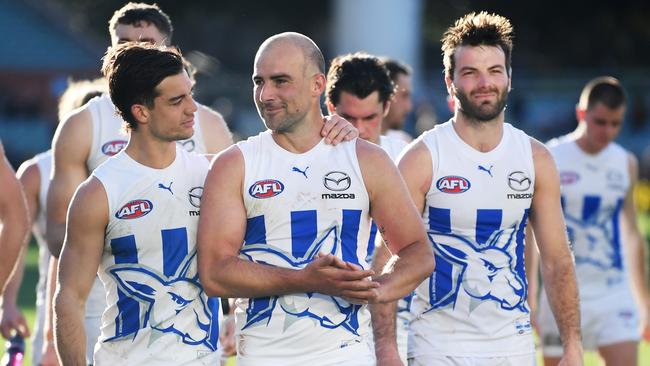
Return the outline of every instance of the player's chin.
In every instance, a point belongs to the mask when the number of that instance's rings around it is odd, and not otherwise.
[[[176,140],[185,140],[191,138],[194,134],[194,130],[193,126],[189,126],[191,127],[184,128],[180,131],[177,133]]]

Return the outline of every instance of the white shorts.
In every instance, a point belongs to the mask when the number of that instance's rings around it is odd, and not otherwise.
[[[238,354],[236,362],[237,366],[275,366],[279,365],[286,366],[376,366],[376,361],[374,353],[374,345],[370,339],[366,339],[364,342],[343,348],[320,356],[316,359],[307,357],[299,359],[276,358],[272,359],[255,358],[249,356],[243,357]]]
[[[639,317],[637,306],[629,290],[615,291],[608,296],[595,300],[581,300],[580,308],[581,312],[581,329],[584,349],[594,351],[599,347],[623,342],[640,340]],[[562,357],[563,351],[559,331],[545,294],[544,292],[540,298],[538,321],[543,354],[547,357]]]
[[[410,358],[408,361],[408,366],[429,366],[433,365],[438,366],[536,366],[536,357],[535,353],[528,354],[512,356],[496,357],[469,357],[438,355],[429,355],[418,359]]]

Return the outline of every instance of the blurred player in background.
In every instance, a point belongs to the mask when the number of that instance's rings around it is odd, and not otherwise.
[[[386,58],[382,58],[382,61],[389,73],[391,79],[395,86],[395,92],[391,100],[391,106],[387,114],[384,118],[382,128],[382,134],[393,138],[397,138],[409,143],[413,138],[403,130],[408,114],[413,110],[412,91],[412,69],[407,65],[393,59]]]
[[[641,331],[649,329],[648,311],[650,306],[650,296],[648,292],[647,245],[637,226],[633,189],[638,179],[638,160],[614,141],[622,127],[627,104],[624,89],[618,80],[612,77],[599,77],[590,81],[583,89],[575,111],[579,126],[569,134],[550,141],[547,145],[555,159],[560,175],[563,210],[575,260],[580,299],[582,335],[585,349],[598,350],[608,366],[637,365],[638,346]],[[552,316],[546,292],[541,292],[538,323],[546,366],[557,365],[562,355],[561,338]]]
[[[52,158],[51,150],[48,150],[23,163],[18,170],[17,175],[23,187],[27,201],[32,225],[32,232],[39,248],[38,265],[39,276],[36,291],[36,317],[31,341],[32,353],[32,365],[50,366],[58,364],[53,344],[53,332],[51,318],[51,299],[54,281],[49,281],[48,273],[51,259],[54,266],[56,262],[51,257],[45,238],[45,230],[46,196],[50,181]],[[12,329],[25,337],[28,326],[24,317],[17,305],[18,292],[21,285],[24,266],[24,256],[21,256],[14,275],[8,285],[2,300],[2,317],[0,324],[3,336],[7,338]],[[108,87],[103,79],[91,80],[71,81],[60,99],[58,107],[58,116],[60,121],[64,120],[67,114],[84,105],[91,99],[106,92]],[[25,247],[30,242],[26,240]]]

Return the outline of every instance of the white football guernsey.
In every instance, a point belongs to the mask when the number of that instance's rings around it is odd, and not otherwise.
[[[533,193],[535,179],[530,137],[505,122],[501,141],[491,152],[482,153],[466,144],[455,131],[451,120],[425,133],[419,138],[430,151],[433,164],[431,187],[427,193],[423,217],[434,250],[436,265],[434,273],[418,287],[411,308],[414,318],[410,326],[409,357],[422,358],[433,355],[445,355],[463,357],[499,357],[533,353],[534,349],[527,299],[527,285],[524,264],[524,245],[525,227]]]
[[[611,143],[600,153],[591,155],[581,151],[571,134],[558,139],[551,140],[548,144],[557,164],[561,179],[562,205],[569,238],[575,258],[576,269],[580,298],[584,300],[598,299],[620,289],[629,287],[626,271],[626,262],[621,240],[620,225],[620,218],[624,200],[630,185],[628,154],[622,147],[615,143]]]
[[[380,136],[380,146],[390,157],[396,163],[400,154],[408,144],[408,143],[402,140],[388,136]]]
[[[36,164],[39,170],[40,178],[40,183],[38,199],[39,206],[37,215],[32,227],[32,232],[39,248],[38,266],[39,276],[36,288],[36,317],[31,339],[32,349],[32,365],[39,365],[42,356],[41,351],[43,343],[43,334],[45,318],[45,304],[46,298],[47,278],[49,266],[50,252],[45,239],[46,227],[46,203],[47,191],[49,186],[52,163],[52,154],[50,149],[48,151],[38,154],[32,159]],[[88,353],[92,354],[92,346]]]
[[[331,254],[367,269],[368,238],[370,227],[369,200],[356,155],[356,140],[331,146],[321,141],[309,151],[301,154],[288,152],[275,143],[269,130],[237,144],[244,157],[245,171],[243,198],[247,213],[247,224],[244,242],[240,252],[240,257],[254,262],[295,269],[304,268],[319,252]],[[341,298],[315,293],[297,293],[297,294],[238,300],[235,314],[238,331],[238,365],[301,365],[348,364],[353,357],[374,364],[374,352],[368,339],[370,315],[367,306],[353,305]]]
[[[91,172],[109,157],[115,155],[125,147],[129,138],[122,130],[123,121],[116,111],[116,108],[107,93],[90,100],[86,105],[92,116],[92,129],[93,133],[91,150],[87,162],[88,171]],[[195,115],[194,135],[189,139],[176,142],[188,151],[193,151],[199,154],[204,154],[207,152],[199,121],[198,120],[198,111]]]
[[[86,162],[87,170],[91,173],[102,163],[122,150],[128,142],[128,136],[122,130],[123,121],[116,111],[115,107],[107,93],[90,100],[86,105],[91,114],[92,128],[92,143],[90,153]],[[97,278],[89,294],[86,306],[86,314],[87,322],[94,318],[97,325],[101,324],[101,315],[106,306],[106,302],[102,284]],[[198,153],[206,153],[205,145],[198,120],[198,113],[195,113],[194,135],[189,139],[176,142],[188,151],[194,151]],[[86,328],[87,334],[99,335],[99,331]]]
[[[562,205],[569,238],[575,259],[577,280],[580,298],[581,326],[584,350],[594,350],[601,346],[625,342],[636,342],[640,339],[639,328],[639,314],[629,278],[626,253],[620,231],[620,219],[626,194],[631,186],[628,165],[628,153],[619,145],[613,142],[597,154],[587,154],[577,144],[574,136],[570,134],[553,140],[547,144],[556,161],[561,181]],[[554,321],[548,299],[542,287],[539,309],[540,338],[545,355],[555,357],[562,356],[562,344],[558,328]]]
[[[107,194],[109,209],[109,222],[106,229],[103,255],[98,273],[104,285],[107,298],[107,307],[103,314],[101,334],[95,353],[95,365],[217,365],[220,357],[217,345],[219,333],[220,302],[218,298],[207,298],[199,282],[196,257],[196,236],[203,185],[208,168],[207,158],[176,148],[176,160],[167,168],[155,169],[139,164],[122,151],[97,168],[92,175],[101,181]]]

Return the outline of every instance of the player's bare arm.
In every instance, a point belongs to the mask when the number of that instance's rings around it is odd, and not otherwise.
[[[2,187],[0,194],[0,249],[3,253],[0,257],[0,295],[2,295],[4,289],[7,281],[10,276],[25,241],[29,233],[29,222],[28,211],[21,186],[15,175],[13,169],[5,156],[4,148],[0,142],[0,183]]]
[[[73,194],[77,188],[88,176],[86,161],[90,152],[92,141],[92,134],[91,115],[89,109],[81,108],[69,116],[66,120],[59,124],[52,143],[53,158],[52,177],[47,196],[47,222],[46,237],[50,251],[57,259],[60,253],[65,233],[66,216],[69,204]]]
[[[33,352],[41,352],[41,366],[57,366],[59,365],[54,342],[54,296],[56,289],[58,263],[58,259],[50,255],[47,278],[47,283],[45,301],[45,316],[43,330],[43,341],[41,350],[33,350]]]
[[[412,200],[419,214],[424,213],[425,199],[426,195],[431,185],[433,173],[433,164],[430,153],[424,142],[420,141],[407,149],[400,158],[398,162],[398,167],[406,185]]]
[[[560,332],[564,350],[563,358],[560,365],[582,365],[582,351],[580,327],[580,318],[578,294],[573,257],[569,248],[565,224],[560,202],[560,186],[559,175],[554,161],[548,149],[538,141],[531,139],[531,143],[535,168],[535,180],[534,195],[532,200],[530,218],[541,259],[541,273],[545,289]]]
[[[296,270],[249,262],[238,257],[244,238],[246,227],[246,213],[242,197],[242,187],[244,175],[244,165],[243,156],[238,148],[234,146],[215,157],[207,177],[202,199],[197,241],[198,249],[198,265],[201,282],[208,296],[239,297],[257,297],[302,292],[317,292],[335,296],[355,298],[357,292],[363,292],[375,288],[379,284],[365,279],[374,273],[370,270],[362,270],[354,271],[338,268],[332,255],[320,256],[302,270]]]
[[[371,214],[391,252],[397,256],[396,260],[389,261],[390,267],[386,267],[382,273],[377,275],[375,279],[381,283],[378,296],[377,302],[391,302],[406,296],[432,272],[434,267],[434,261],[432,251],[421,218],[409,196],[406,186],[397,168],[385,152],[376,145],[363,140],[357,140],[357,153],[362,174],[370,198]]]
[[[432,164],[429,152],[424,143],[420,142],[406,150],[399,161],[398,166],[412,200],[419,214],[423,213],[425,202],[425,196],[430,186],[432,174]],[[396,342],[396,334],[395,323],[397,308],[397,301],[387,304],[375,304],[371,305],[373,331],[375,340],[375,349],[378,362],[382,364],[399,364],[400,360]],[[377,248],[373,262],[373,269],[380,272],[393,254],[385,244]]]
[[[207,153],[211,154],[215,154],[227,148],[233,144],[233,137],[222,115],[208,107],[203,105],[197,104],[198,108],[198,122],[201,126],[202,131]]]
[[[54,302],[55,324],[55,342],[60,363],[64,365],[86,365],[86,337],[84,326],[85,303],[94,280],[100,263],[104,242],[105,229],[108,222],[108,205],[106,193],[101,183],[95,178],[91,178],[80,186],[75,193],[70,206],[65,240],[61,254],[56,292]]]
[[[530,310],[531,323],[534,328],[537,329],[537,317],[539,285],[539,254],[534,234],[530,222],[528,222],[526,226],[525,236],[524,261],[526,275],[528,286],[528,296],[527,300]]]
[[[21,250],[21,255],[20,255],[13,273],[6,287],[3,295],[1,308],[2,318],[0,321],[0,331],[5,339],[9,338],[12,330],[14,330],[23,337],[27,338],[30,334],[28,325],[22,313],[17,305],[17,296],[22,282],[25,262],[24,260],[25,250]],[[26,201],[30,222],[34,222],[39,206],[38,200],[40,184],[40,172],[36,163],[34,160],[28,160],[21,165],[16,174],[17,177],[22,186]],[[26,235],[22,248],[26,248],[29,243],[30,236]]]
[[[629,159],[628,163],[629,167],[630,187],[626,195],[623,205],[623,209],[622,224],[624,236],[624,241],[628,246],[632,279],[636,296],[639,303],[641,316],[641,325],[644,336],[650,335],[650,299],[648,279],[647,256],[647,244],[640,231],[637,224],[637,219],[636,210],[634,202],[633,191],[638,179],[638,162],[635,156],[629,153]]]
[[[370,304],[371,319],[375,344],[375,353],[378,365],[401,365],[401,361],[398,349],[396,327],[397,301],[381,304]],[[391,252],[383,240],[378,238],[378,240],[382,240],[382,244],[376,247],[373,258],[372,265],[372,269],[377,273],[381,273],[393,256]]]

